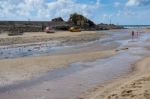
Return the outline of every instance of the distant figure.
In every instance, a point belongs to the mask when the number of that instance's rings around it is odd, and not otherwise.
[[[139,36],[139,32],[137,32],[137,39]]]
[[[132,41],[134,39],[135,33],[136,32],[132,31]]]

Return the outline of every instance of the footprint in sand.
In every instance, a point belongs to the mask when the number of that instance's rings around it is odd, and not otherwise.
[[[147,90],[145,90],[144,95],[145,99],[150,99],[150,92]]]
[[[109,96],[108,95],[108,99],[119,99],[118,95],[117,94],[113,94]]]
[[[124,97],[128,97],[133,98],[135,95],[133,93],[134,90],[125,90],[121,92],[121,96]]]

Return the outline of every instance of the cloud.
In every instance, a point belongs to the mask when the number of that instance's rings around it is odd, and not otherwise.
[[[133,6],[145,6],[150,5],[150,0],[128,0],[128,3],[127,1],[126,6],[132,7]]]
[[[10,17],[14,16],[19,17],[30,17],[34,19],[35,18],[41,19],[46,18],[44,19],[49,19],[60,16],[64,18],[68,17],[66,16],[68,15],[75,12],[80,13],[87,16],[91,16],[91,15],[94,11],[100,7],[100,1],[98,0],[95,2],[91,4],[81,3],[79,3],[74,0],[59,0],[51,1],[51,2],[47,0],[0,0],[0,16],[3,17]]]
[[[21,0],[23,1],[19,0],[7,0],[3,1],[0,1],[0,6],[1,16],[7,17],[11,17],[13,16],[20,17],[18,16],[23,17],[39,17],[39,16],[43,14],[41,13],[46,13],[42,15],[44,16],[43,17],[47,16],[47,14],[49,14],[45,1],[44,3],[45,0]]]
[[[74,12],[80,13],[86,16],[90,16],[94,10],[98,9],[100,6],[100,1],[98,0],[93,4],[83,4],[74,2],[74,0],[57,0],[56,2],[52,2],[48,3],[48,7],[50,10],[50,12],[54,12],[56,11],[56,13],[54,13],[55,18],[56,17],[58,16],[62,16],[66,17],[65,16]]]
[[[120,2],[116,2],[115,1],[114,6],[117,7],[121,6],[121,3]]]

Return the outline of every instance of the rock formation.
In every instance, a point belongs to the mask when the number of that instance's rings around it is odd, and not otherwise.
[[[52,19],[52,22],[64,22],[64,20],[60,17]]]
[[[68,30],[70,26],[69,25],[68,23],[64,21],[61,17],[56,18],[52,19],[49,23],[49,26],[56,30]]]
[[[78,26],[83,29],[87,29],[94,28],[96,26],[95,23],[82,15],[75,13],[73,14],[71,14],[69,19],[68,22],[69,23],[73,25],[74,26]]]

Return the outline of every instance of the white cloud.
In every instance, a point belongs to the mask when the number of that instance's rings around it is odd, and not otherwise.
[[[97,0],[97,2],[91,5],[92,4],[82,4],[74,2],[74,0],[57,0],[56,2],[52,2],[48,3],[48,7],[51,11],[52,12],[56,11],[54,14],[55,17],[60,16],[64,16],[65,18],[65,16],[70,14],[74,12],[77,12],[87,16],[90,16],[91,12],[99,8],[100,6],[100,2],[101,1]]]
[[[137,0],[129,0],[126,4],[126,6],[135,6],[139,5],[139,1]]]
[[[134,11],[127,9],[123,9],[125,10],[119,10],[115,13],[108,14],[107,12],[107,14],[103,14],[102,17],[103,20],[108,19],[106,20],[111,19],[114,18],[112,19],[123,17],[132,17],[137,16],[137,13]]]
[[[114,3],[115,7],[118,7],[122,4],[120,2],[116,2]]]
[[[74,0],[57,0],[49,2],[46,0],[0,0],[0,16],[6,17],[10,17],[14,16],[19,17],[30,17],[42,19],[45,18],[49,19],[60,16],[64,18],[68,15],[75,12],[83,14],[87,16],[90,16],[94,11],[100,7],[100,2],[101,1],[97,0],[97,2],[90,4],[86,4],[78,3]]]
[[[142,6],[149,5],[150,4],[150,0],[128,0],[128,3],[127,1],[126,6],[130,6],[128,7],[133,6]]]

